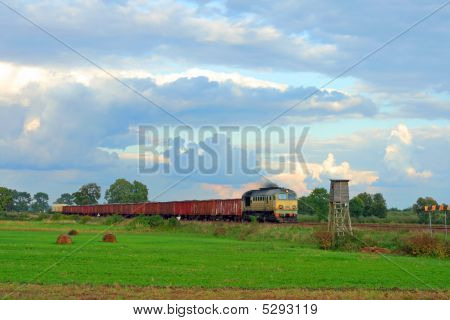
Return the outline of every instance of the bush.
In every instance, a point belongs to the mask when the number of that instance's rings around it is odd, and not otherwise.
[[[333,246],[333,237],[332,233],[326,230],[320,229],[313,232],[313,236],[316,241],[321,249],[327,250],[332,248]]]
[[[249,216],[249,221],[252,223],[257,223],[258,221],[257,217],[252,215]]]
[[[50,219],[53,221],[58,221],[64,219],[64,216],[60,213],[56,213],[52,214]]]
[[[357,239],[361,239],[361,235],[353,231],[354,235],[346,234],[340,237],[337,237],[335,242],[334,245],[336,249],[338,249],[346,251],[359,251],[364,245],[364,243]]]
[[[116,214],[114,215],[108,216],[105,221],[105,223],[106,225],[110,225],[117,224],[123,221],[125,219],[120,215]]]
[[[87,223],[91,220],[91,217],[89,216],[81,216],[78,221],[78,223],[82,224],[86,224]]]
[[[442,241],[435,237],[433,237],[427,233],[423,233],[412,236],[406,239],[404,244],[403,251],[408,254],[415,256],[430,256],[445,257],[449,256],[448,248],[446,244]]]
[[[47,219],[51,218],[50,217],[50,215],[45,213],[41,213],[34,219],[37,221],[41,221]]]
[[[148,221],[148,225],[151,227],[156,227],[160,226],[164,224],[164,220],[162,216],[158,215],[153,215],[149,217]]]
[[[178,227],[180,225],[180,221],[176,218],[174,217],[172,217],[168,219],[168,223],[169,227],[174,228]]]

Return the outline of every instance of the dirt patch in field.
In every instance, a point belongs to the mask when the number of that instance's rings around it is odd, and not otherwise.
[[[402,299],[433,299],[446,300],[450,299],[450,291],[411,290],[387,289],[380,290],[366,289],[252,289],[244,289],[222,288],[213,289],[168,287],[146,287],[113,285],[115,286],[67,285],[42,285],[32,284],[28,285],[0,284],[0,296],[6,296],[10,299],[83,299],[91,300],[102,299],[110,300],[115,299],[135,299],[152,300],[157,299],[170,300],[196,300],[200,299],[213,300],[279,300],[283,299],[290,300],[335,299],[356,299],[360,300],[383,299],[387,300]]]
[[[361,252],[366,253],[384,254],[388,254],[391,253],[391,250],[387,248],[378,247],[374,246],[375,247],[365,247],[360,250]]]
[[[72,244],[72,240],[69,235],[64,234],[60,234],[62,235],[59,235],[56,241],[57,244]]]
[[[117,241],[116,236],[114,234],[108,233],[103,236],[103,242],[105,242],[116,243]]]
[[[80,233],[76,230],[73,229],[69,231],[68,234],[68,235],[73,236],[75,236],[79,234]]]

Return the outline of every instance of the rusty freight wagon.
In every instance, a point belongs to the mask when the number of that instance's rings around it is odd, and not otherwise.
[[[62,214],[73,214],[95,216],[104,216],[116,214],[130,217],[138,215],[160,215],[166,218],[171,217],[179,217],[183,219],[194,220],[202,219],[207,220],[225,219],[230,220],[240,220],[242,217],[242,212],[241,199],[216,199],[212,200],[194,200],[166,202],[155,202],[128,204],[105,204],[93,205],[71,206],[62,206]]]

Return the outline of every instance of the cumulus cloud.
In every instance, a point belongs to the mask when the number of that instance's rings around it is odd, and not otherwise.
[[[412,152],[415,147],[413,143],[413,137],[407,126],[403,124],[399,124],[396,128],[392,129],[389,138],[389,142],[385,149],[384,160],[389,168],[397,173],[401,173],[411,178],[420,178],[424,179],[432,177],[432,172],[428,170],[418,171],[412,164]]]
[[[8,79],[13,85],[11,90],[0,91],[0,111],[8,112],[8,116],[0,119],[5,134],[0,143],[3,149],[0,159],[2,166],[11,166],[49,168],[53,166],[68,167],[89,166],[117,160],[117,154],[105,152],[102,148],[124,148],[137,142],[136,127],[141,124],[159,124],[169,120],[167,116],[152,106],[146,101],[97,70],[76,69],[66,73],[63,68],[52,72],[45,69],[7,64],[0,78],[0,86],[8,88]],[[294,98],[316,88],[302,88],[283,87],[278,84],[233,74],[209,72],[203,69],[204,76],[196,77],[196,72],[190,71],[180,74],[148,77],[122,78],[149,97],[180,118],[194,125],[207,123],[234,124],[250,119],[263,123],[268,113],[275,115],[279,112],[280,106],[288,106]],[[369,100],[341,92],[327,90],[320,93],[313,105],[300,108],[295,113],[319,119],[325,117],[348,113],[364,114],[373,112],[373,106]],[[29,78],[23,74],[34,74]],[[131,157],[122,153],[122,157]]]
[[[298,194],[304,194],[310,191],[314,181],[320,182],[324,179],[334,179],[338,178],[350,180],[350,185],[355,186],[359,185],[370,186],[380,178],[375,171],[353,169],[347,161],[337,164],[333,154],[329,153],[326,159],[321,163],[306,163],[310,173],[305,173],[302,167],[299,163],[295,165],[295,170],[278,173],[265,176],[278,185],[290,188]],[[258,183],[249,183],[237,186],[222,184],[205,184],[201,187],[213,191],[220,197],[224,197],[228,196],[239,197],[247,190],[252,189],[256,189],[262,186],[262,182]]]
[[[390,138],[398,138],[403,144],[410,145],[412,141],[412,136],[405,124],[400,124],[396,127],[398,128],[393,129],[391,132]]]
[[[415,177],[422,178],[430,178],[432,175],[431,171],[426,170],[421,172],[417,172],[415,168],[411,167],[410,167],[406,169],[406,174],[410,177],[417,178]]]

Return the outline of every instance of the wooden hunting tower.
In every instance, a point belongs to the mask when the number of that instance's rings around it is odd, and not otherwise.
[[[333,233],[333,236],[342,236],[346,233],[352,234],[351,222],[349,208],[349,185],[348,187],[349,180],[337,179],[330,179],[329,213],[328,220],[328,230]]]

